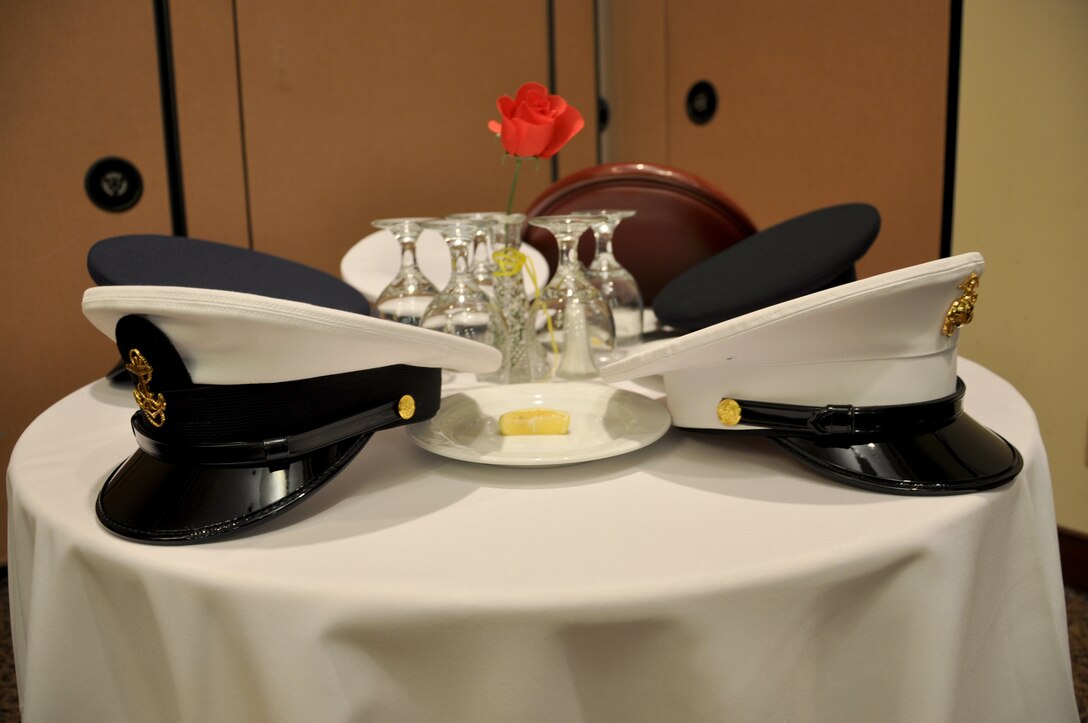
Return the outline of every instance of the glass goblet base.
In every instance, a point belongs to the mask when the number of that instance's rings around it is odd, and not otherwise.
[[[396,297],[383,301],[379,300],[376,307],[378,317],[396,322],[419,326],[424,312],[434,296],[408,296],[406,297]]]

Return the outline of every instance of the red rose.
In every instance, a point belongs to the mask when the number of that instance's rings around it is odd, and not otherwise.
[[[502,117],[502,122],[492,120],[488,124],[489,129],[501,136],[502,143],[507,153],[517,157],[529,157],[550,158],[584,127],[584,119],[578,110],[571,106],[560,95],[549,95],[546,87],[538,83],[530,82],[521,86],[515,98],[504,96],[498,98],[497,105]]]

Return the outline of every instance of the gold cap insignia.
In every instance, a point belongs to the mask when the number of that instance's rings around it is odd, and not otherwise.
[[[721,399],[717,407],[717,418],[724,426],[734,426],[739,423],[741,416],[741,408],[738,402],[732,399]]]
[[[153,369],[137,348],[132,348],[129,353],[129,362],[124,368],[136,378],[136,382],[133,394],[136,401],[148,422],[157,428],[162,426],[165,422],[165,413],[166,403],[162,394],[153,394],[148,386],[152,378]]]
[[[410,395],[404,395],[399,399],[397,411],[400,417],[405,420],[411,419],[414,415],[416,410],[416,406],[414,398]]]
[[[942,333],[946,336],[952,336],[957,328],[970,323],[973,318],[974,307],[977,301],[977,291],[979,284],[979,278],[977,274],[972,272],[957,288],[963,291],[961,296],[954,300],[946,313],[942,329]]]

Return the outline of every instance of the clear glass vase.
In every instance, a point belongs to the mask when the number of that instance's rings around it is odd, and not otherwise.
[[[598,366],[612,359],[615,347],[615,329],[611,311],[607,303],[589,280],[577,255],[578,239],[588,228],[593,218],[576,216],[543,216],[530,219],[531,224],[551,231],[556,238],[559,248],[557,270],[531,307],[529,325],[536,338],[545,362],[542,375],[538,370],[538,379],[582,380],[597,377]]]
[[[521,249],[521,230],[526,218],[525,214],[502,214],[494,237],[494,271],[495,301],[503,316],[507,337],[504,349],[504,363],[508,383],[529,383],[535,378],[533,368],[543,368],[543,359],[535,342],[535,335],[529,327],[530,302],[525,289],[524,280],[530,269],[526,267],[526,258]],[[536,284],[535,269],[531,269],[532,277]]]

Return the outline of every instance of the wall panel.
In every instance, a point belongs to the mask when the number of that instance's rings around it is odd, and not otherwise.
[[[558,156],[558,178],[598,162],[598,122],[597,103],[598,93],[596,68],[597,44],[597,30],[594,3],[589,0],[553,0],[555,81],[553,92],[557,92],[582,113],[586,124],[584,129],[567,144]]]
[[[862,0],[817,4],[796,0],[730,0],[641,0],[631,3],[605,2],[610,20],[606,75],[614,114],[605,144],[609,160],[645,160],[667,163],[704,176],[736,199],[762,228],[823,205],[863,200],[880,208],[884,222],[880,237],[858,267],[863,276],[924,261],[939,256],[943,204],[950,5],[948,0],[926,0],[914,3],[873,3]],[[696,81],[709,81],[718,91],[718,111],[708,123],[696,126],[687,116],[685,98]]]
[[[274,5],[238,0],[238,28],[253,238],[256,249],[291,257],[336,273],[341,256],[361,237],[371,232],[370,220],[391,216],[443,215],[451,212],[502,209],[507,196],[514,164],[502,162],[502,147],[486,128],[487,120],[497,118],[496,97],[514,93],[525,80],[548,82],[548,3],[543,0],[476,0],[468,13],[464,5],[415,0],[289,2]],[[523,167],[515,208],[523,208],[552,180],[549,162]],[[571,87],[582,93],[569,68],[563,67]]]
[[[170,13],[181,171],[188,236],[243,246],[250,245],[247,208],[243,129],[237,70],[233,3],[216,0],[187,0],[170,3]]]

